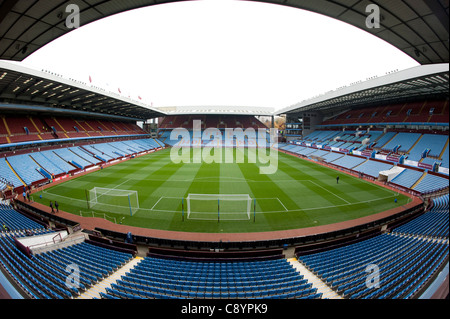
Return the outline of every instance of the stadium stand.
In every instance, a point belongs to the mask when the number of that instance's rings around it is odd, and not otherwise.
[[[433,199],[432,202],[433,205],[431,209],[413,220],[407,223],[392,229],[392,234],[406,235],[421,236],[435,238],[449,238],[449,216],[448,212],[449,206],[449,195],[447,194]]]
[[[68,173],[83,169],[119,158],[162,147],[165,144],[155,139],[137,139],[104,143],[88,144],[79,146],[54,148],[50,150],[33,152],[23,154],[4,157],[0,158],[0,176],[11,183],[15,188],[27,185],[29,186],[44,180],[49,180],[59,175]]]
[[[423,179],[419,181],[417,185],[413,187],[413,189],[422,193],[426,193],[433,192],[443,189],[447,188],[449,187],[449,183],[448,179],[445,178],[440,176],[429,174],[427,174]]]
[[[411,188],[422,176],[424,173],[421,171],[414,170],[410,169],[404,169],[401,173],[392,179],[391,182],[407,188]]]
[[[28,218],[15,210],[11,205],[4,203],[0,203],[0,232],[6,233],[6,229],[2,226],[6,226],[8,232],[14,232],[18,234],[25,231],[30,231],[34,233],[41,233],[46,229],[43,225],[36,222]]]
[[[347,155],[339,158],[331,162],[332,164],[350,169],[354,169],[357,166],[361,164],[366,161],[368,159],[357,157]]]
[[[448,143],[440,159],[441,161],[441,166],[448,168],[449,168],[449,148]]]
[[[253,116],[247,115],[201,115],[175,116],[170,116],[170,115],[163,118],[159,126],[161,130],[167,129],[184,128],[192,130],[194,121],[197,120],[201,121],[201,129],[210,128],[217,128],[221,129],[230,128],[241,128],[243,129],[252,128],[256,130],[260,128],[266,129],[266,126]]]
[[[0,176],[4,177],[7,180],[11,182],[14,187],[24,186],[23,185],[23,183],[19,178],[11,169],[9,164],[5,158],[0,158]]]
[[[392,139],[381,148],[384,150],[393,151],[397,152],[401,152],[405,153],[409,151],[410,148],[414,145],[421,135],[420,133],[408,133],[400,132]]]
[[[46,178],[40,170],[40,166],[34,161],[33,161],[31,157],[26,154],[19,155],[8,157],[7,159],[13,169],[26,184],[29,185],[36,181],[38,181]]]
[[[301,275],[284,259],[280,259],[261,261],[231,262],[217,262],[211,261],[197,262],[178,260],[170,260],[152,257],[146,257],[125,276],[103,294],[104,298],[114,297],[123,298],[162,298],[167,299],[176,298],[204,298],[208,299],[231,298],[289,298],[312,299],[320,298],[321,294]]]
[[[128,123],[115,121],[115,122],[104,120],[87,120],[57,116],[47,117],[17,116],[1,115],[0,123],[2,123],[0,131],[0,144],[16,143],[57,139],[86,138],[98,136],[120,136],[148,134],[134,123]]]
[[[388,234],[383,234],[360,242],[318,253],[298,256],[299,261],[303,263],[336,291],[342,294],[345,298],[356,299],[410,299],[421,286],[436,270],[442,261],[448,258],[448,250],[446,245],[440,242],[435,242],[419,239]],[[366,283],[367,269],[369,265],[377,265],[382,276],[379,280],[379,288],[375,289]]]
[[[372,160],[368,160],[355,168],[355,170],[356,170],[362,173],[370,176],[377,177],[379,176],[379,172],[382,171],[388,170],[393,167],[393,165],[388,163],[380,162]]]
[[[321,157],[327,162],[332,162],[344,156],[344,154],[340,153],[328,152],[330,153],[326,154],[323,156]]]
[[[448,139],[448,135],[427,134],[423,134],[421,138],[417,144],[410,150],[408,158],[415,161],[419,161],[423,156],[424,152],[428,149],[427,156],[431,156],[436,158],[440,156],[445,146]]]

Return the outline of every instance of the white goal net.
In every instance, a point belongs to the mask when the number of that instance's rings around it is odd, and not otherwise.
[[[139,209],[139,200],[137,191],[109,188],[94,187],[93,189],[89,190],[88,203],[88,209],[117,213],[134,215]]]
[[[252,199],[248,194],[188,194],[186,199],[187,209],[187,219],[212,220],[249,220],[251,215]]]

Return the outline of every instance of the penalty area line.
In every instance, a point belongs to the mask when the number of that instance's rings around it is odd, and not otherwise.
[[[152,211],[155,207],[161,200],[162,199],[165,197],[163,196],[164,197],[160,197],[156,203],[155,203],[151,209]]]
[[[288,212],[289,211],[278,197],[276,198],[281,205],[282,205],[286,212]]]
[[[329,190],[320,185],[315,182],[311,180],[308,180],[312,183],[326,191],[334,196],[347,203],[347,204],[351,204],[351,203],[341,197]]]

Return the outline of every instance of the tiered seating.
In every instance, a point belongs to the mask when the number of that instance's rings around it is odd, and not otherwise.
[[[33,182],[44,179],[46,177],[39,172],[39,165],[31,159],[31,157],[27,154],[19,155],[8,157],[8,161],[15,171],[27,185],[31,185]]]
[[[92,165],[92,163],[79,156],[71,151],[67,148],[60,148],[62,149],[57,149],[53,150],[54,153],[61,158],[67,162],[72,164],[76,167],[80,168],[84,168]]]
[[[374,148],[381,148],[393,138],[396,134],[396,132],[386,132],[377,140],[375,145]]]
[[[81,282],[86,286],[91,286],[111,274],[126,263],[132,258],[131,254],[114,251],[106,248],[100,247],[84,242],[82,243],[59,249],[43,253],[35,256],[41,261],[50,266],[57,266],[63,269],[65,269],[68,265],[75,264],[79,266]]]
[[[387,234],[382,234],[360,242],[322,252],[297,257],[303,263],[329,285],[347,298],[378,299],[408,299],[429,279],[441,264],[448,256],[448,245],[443,243],[427,241],[419,239],[410,238]],[[369,265],[376,265],[379,269],[379,288],[375,289],[366,283],[369,274],[366,270]]]
[[[22,231],[27,230],[35,232],[35,231],[39,231],[46,230],[44,226],[30,219],[24,215],[16,211],[13,207],[9,205],[4,203],[0,203],[0,233],[8,231],[9,232],[13,232],[19,233]],[[7,226],[7,230],[3,227],[3,226]]]
[[[327,162],[332,162],[344,156],[343,154],[339,153],[329,152],[329,153],[321,157]]]
[[[134,123],[129,123],[117,121],[99,120],[87,120],[64,117],[43,117],[13,116],[8,115],[0,117],[0,144],[15,143],[42,140],[73,138],[84,138],[100,136],[111,136],[141,134],[147,134],[144,130]]]
[[[377,177],[379,176],[379,172],[382,171],[391,169],[393,166],[392,164],[381,162],[370,160],[368,160],[368,161],[360,165],[356,168],[355,169],[360,172],[366,174],[370,176]]]
[[[44,151],[40,152],[46,159],[58,167],[64,172],[69,172],[77,168],[73,165],[69,164],[70,163],[59,156],[52,150],[47,150],[49,151]],[[46,164],[42,164],[39,162],[40,165],[44,165]]]
[[[96,158],[91,154],[87,152],[81,147],[69,147],[69,150],[74,153],[78,156],[82,158],[88,162],[92,164],[97,164],[101,162],[100,160]]]
[[[66,173],[69,171],[65,171],[58,166],[53,160],[50,160],[46,157],[40,152],[37,152],[29,154],[34,160],[35,161],[48,172],[51,174],[56,175],[64,173]]]
[[[342,134],[342,131],[325,131],[317,130],[306,136],[305,136],[303,140],[305,141],[318,143],[322,142],[327,142],[331,141],[336,137],[341,134]]]
[[[153,257],[147,257],[113,285],[111,289],[107,289],[107,294],[103,294],[104,298],[112,297],[127,298],[237,298],[320,298],[322,294],[318,294],[316,289],[284,259],[260,261],[232,262],[207,262],[176,260],[170,260]]]
[[[74,119],[70,118],[48,118],[44,120],[48,123],[47,124],[54,127],[57,131],[58,137],[60,138],[69,137],[67,138],[85,137],[89,136],[82,126],[77,123]]]
[[[303,147],[303,148],[295,153],[302,155],[307,156],[312,153],[316,151],[316,149],[312,148]]]
[[[419,133],[408,133],[400,132],[390,141],[382,147],[382,149],[392,151],[394,150],[396,146],[400,145],[400,146],[397,150],[397,152],[408,152],[408,151],[414,144],[419,138],[422,135]]]
[[[426,107],[427,103],[428,102],[415,102],[411,103],[408,103],[406,107],[405,106],[406,113],[406,117],[403,122],[420,123],[427,122],[427,121],[429,117],[428,113],[430,109]]]
[[[357,166],[361,164],[366,161],[366,159],[347,155],[348,156],[341,157],[333,161],[332,160],[332,164],[336,165],[350,169],[352,169]]]
[[[424,172],[410,169],[405,169],[398,175],[391,180],[391,182],[407,188],[411,188],[419,179],[423,174],[423,173]]]
[[[448,135],[427,134],[423,134],[420,140],[409,153],[408,159],[418,161],[422,158],[422,154],[426,149],[430,150],[427,156],[439,157],[448,139]]]
[[[29,117],[23,117],[9,116],[5,118],[6,124],[10,133],[9,135],[9,139],[12,143],[30,141],[39,139],[38,132],[35,127],[31,121]],[[7,134],[6,126],[4,132]],[[0,122],[1,124],[2,127],[4,123]]]
[[[24,186],[19,177],[23,180],[26,185],[30,185],[35,182],[46,178],[73,171],[77,169],[81,169],[127,155],[157,148],[164,144],[153,139],[140,139],[138,140],[122,141],[107,143],[103,143],[57,149],[18,155],[8,157],[7,159],[13,169],[11,169],[4,158],[0,158],[0,176],[11,183],[15,187]]]
[[[448,144],[443,153],[442,157],[440,158],[441,162],[441,166],[444,167],[449,168],[449,146],[450,144]]]
[[[0,158],[0,176],[1,176],[12,183],[14,187],[24,186],[23,185],[23,184],[20,180],[14,173],[10,168],[7,163],[4,157]]]
[[[356,124],[391,123],[401,123],[408,122],[415,123],[438,122],[442,122],[444,123],[449,120],[444,118],[443,115],[449,109],[445,110],[446,101],[428,101],[426,102],[421,101],[412,103],[400,104],[386,105],[355,110],[351,110],[327,120],[322,124]],[[432,107],[436,109],[432,116],[428,115]]]
[[[427,174],[413,189],[422,193],[426,193],[435,191],[449,187],[449,180],[446,178],[430,174]]]
[[[122,152],[118,150],[118,149],[111,145],[113,143],[100,143],[102,144],[98,144],[90,145],[90,147],[100,153],[102,156],[105,155],[109,156],[112,159],[125,156],[129,152]]]
[[[252,128],[256,130],[259,128],[266,128],[266,126],[253,116],[247,115],[191,115],[187,116],[165,116],[161,122],[159,126],[160,129],[166,129],[185,128],[189,130],[193,130],[193,120],[201,120],[201,129],[212,128],[217,128],[221,129],[228,128]]]
[[[449,238],[449,195],[447,194],[433,200],[434,205],[431,209],[413,220],[407,223],[393,229],[392,232],[398,234],[405,235],[426,236],[436,238]]]
[[[9,272],[15,277],[17,282],[35,299],[60,299],[71,298],[76,291],[69,291],[65,285],[65,277],[67,277],[67,272],[64,277],[60,276],[56,276],[45,269],[41,268],[31,259],[24,255],[21,251],[16,248],[13,239],[9,236],[5,237],[0,237],[0,261]]]
[[[132,258],[131,254],[119,252],[84,242],[64,248],[43,253],[39,255],[34,255],[32,259],[26,256],[16,247],[12,237],[10,233],[5,236],[0,236],[0,262],[21,287],[28,292],[31,297],[37,299],[70,299],[77,295],[81,292],[118,269]],[[79,269],[79,282],[70,287],[65,284],[68,278],[67,267],[70,265],[76,265]],[[22,235],[17,232],[12,233],[14,237],[28,236],[34,234],[42,233],[42,231],[30,230],[32,228],[27,228],[27,233]],[[28,223],[23,226],[27,227]]]
[[[428,103],[428,107],[430,108],[434,108],[432,115],[429,116],[428,121],[428,122],[433,123],[448,123],[449,116],[448,99],[447,101],[443,101],[433,102]]]
[[[313,152],[309,153],[310,158],[311,156],[320,157],[327,155],[329,152],[330,151],[320,150],[313,150]]]

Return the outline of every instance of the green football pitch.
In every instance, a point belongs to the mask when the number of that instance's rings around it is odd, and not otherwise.
[[[277,173],[268,175],[260,174],[259,163],[248,163],[246,149],[243,163],[174,163],[170,156],[170,149],[164,149],[87,174],[48,188],[33,195],[34,200],[46,205],[51,201],[58,201],[60,210],[88,217],[101,217],[117,223],[145,228],[193,232],[208,232],[212,233],[227,232],[254,232],[283,230],[317,226],[340,222],[358,218],[387,210],[407,203],[411,199],[393,191],[306,160],[301,159],[279,152]],[[96,188],[110,189],[105,192],[97,192],[95,199],[92,191]],[[188,194],[204,194],[190,197],[188,210]],[[335,179],[340,176],[339,183]]]

